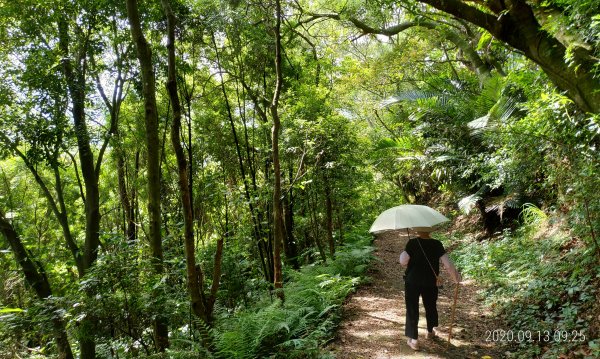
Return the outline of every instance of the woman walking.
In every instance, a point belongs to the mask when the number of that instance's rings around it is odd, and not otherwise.
[[[406,322],[405,329],[405,334],[408,338],[406,343],[414,350],[418,350],[419,297],[422,298],[426,316],[427,328],[427,338],[430,339],[436,336],[436,328],[438,324],[438,313],[437,309],[438,289],[439,265],[440,260],[455,282],[461,282],[461,276],[448,256],[441,242],[430,237],[431,228],[413,228],[417,233],[417,237],[410,239],[400,257],[400,263],[407,267],[404,275],[405,283]]]

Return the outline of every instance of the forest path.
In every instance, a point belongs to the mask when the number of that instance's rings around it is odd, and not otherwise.
[[[502,358],[503,351],[500,347],[486,341],[486,330],[502,329],[501,324],[483,307],[483,303],[477,300],[476,287],[472,284],[460,286],[452,335],[451,346],[447,342],[455,286],[450,282],[448,273],[442,272],[444,285],[439,294],[438,307],[441,333],[439,337],[432,340],[425,339],[426,329],[425,316],[422,303],[420,303],[419,338],[420,350],[415,352],[408,346],[404,335],[405,321],[404,287],[403,278],[404,269],[398,262],[399,255],[404,248],[408,238],[397,234],[387,233],[378,236],[374,242],[376,249],[375,253],[378,259],[372,268],[370,274],[372,282],[359,288],[346,302],[343,309],[343,319],[335,339],[327,348],[338,359],[362,359],[447,358],[456,359],[478,358]]]

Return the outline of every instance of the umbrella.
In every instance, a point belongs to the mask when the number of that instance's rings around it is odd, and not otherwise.
[[[449,221],[450,220],[437,211],[427,206],[421,205],[400,205],[386,210],[379,215],[370,228],[369,232],[374,234],[402,229],[412,229],[416,231],[433,231],[433,227],[441,223]]]

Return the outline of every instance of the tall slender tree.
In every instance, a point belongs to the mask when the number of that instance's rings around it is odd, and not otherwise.
[[[275,5],[275,24],[274,28],[275,42],[275,57],[274,61],[275,65],[276,81],[272,101],[270,107],[270,111],[273,123],[271,132],[272,144],[273,172],[274,170],[273,183],[273,233],[274,285],[278,297],[283,301],[285,298],[283,290],[282,265],[281,255],[283,243],[283,211],[281,197],[282,193],[281,188],[281,170],[279,148],[279,138],[281,130],[281,122],[279,114],[279,104],[281,92],[283,84],[282,61],[281,28],[282,19],[281,0],[276,0]]]
[[[192,199],[189,184],[188,166],[185,152],[181,143],[181,124],[182,112],[177,83],[177,70],[175,46],[175,34],[177,19],[171,7],[169,0],[161,0],[162,5],[167,21],[167,42],[168,64],[168,76],[166,85],[173,113],[173,120],[171,128],[171,140],[177,160],[179,188],[183,210],[184,228],[184,243],[186,259],[187,284],[193,312],[206,323],[210,323],[213,308],[220,281],[221,265],[223,246],[223,238],[217,239],[217,248],[215,256],[212,286],[208,296],[204,292],[204,274],[200,265],[196,265],[195,252],[194,225],[192,208]]]
[[[140,64],[144,103],[147,162],[148,203],[149,223],[149,238],[152,252],[154,269],[157,274],[162,274],[164,270],[163,265],[163,253],[161,233],[161,213],[160,196],[161,192],[160,177],[160,157],[159,153],[160,147],[158,111],[156,99],[156,91],[155,76],[152,59],[152,50],[143,33],[138,7],[137,0],[127,0],[127,11],[132,39],[136,47],[138,60]],[[158,315],[154,322],[155,342],[158,350],[163,351],[168,347],[168,321],[164,316]]]

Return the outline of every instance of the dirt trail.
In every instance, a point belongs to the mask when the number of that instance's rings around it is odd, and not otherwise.
[[[464,285],[460,287],[453,328],[451,345],[447,343],[454,289],[447,273],[442,272],[445,284],[440,291],[438,306],[441,333],[440,337],[430,340],[425,339],[426,330],[424,310],[420,303],[419,338],[420,351],[414,352],[407,344],[404,334],[405,320],[404,285],[402,277],[404,270],[398,262],[399,255],[404,248],[407,241],[407,236],[400,237],[396,234],[382,234],[374,242],[378,259],[370,274],[373,282],[362,287],[348,299],[343,309],[343,319],[336,338],[327,348],[339,359],[353,359],[448,358],[455,359],[478,358],[502,358],[502,348],[486,341],[486,331],[503,328],[483,307],[477,299],[476,288],[472,285]]]

